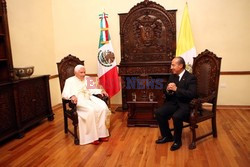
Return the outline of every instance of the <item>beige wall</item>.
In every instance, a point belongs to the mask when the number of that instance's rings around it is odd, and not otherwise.
[[[115,52],[117,65],[120,61],[120,51],[119,20],[118,13],[126,13],[131,8],[143,0],[76,0],[72,1],[66,0],[7,0],[7,3],[13,59],[15,67],[20,66],[35,65],[35,74],[57,74],[56,64],[60,59],[69,54],[72,54],[84,60],[87,68],[87,73],[97,73],[97,63],[96,58],[100,32],[98,15],[104,11],[109,14],[109,20],[111,38]],[[188,0],[189,11],[196,48],[199,53],[207,48],[215,53],[222,58],[222,71],[250,71],[250,57],[247,52],[250,47],[250,35],[249,31],[250,27],[250,0],[222,0],[213,2],[208,0]],[[220,86],[218,104],[227,105],[250,105],[250,87],[249,89],[250,75],[237,76],[233,75],[222,75],[220,81]],[[178,36],[184,6],[186,1],[182,0],[154,0],[167,9],[177,9],[177,34]],[[50,81],[52,105],[60,103],[60,95],[58,79],[53,79]],[[121,103],[121,93],[112,98],[112,103]]]
[[[48,74],[52,75],[57,73],[55,63],[54,36],[52,10],[52,5],[51,0],[44,0],[40,1],[30,0],[7,0],[7,8],[9,24],[12,52],[13,59],[13,63],[14,67],[35,66],[34,71],[34,75]],[[58,81],[54,80],[50,80],[50,87],[51,93],[52,105],[59,103],[61,99],[59,93]]]

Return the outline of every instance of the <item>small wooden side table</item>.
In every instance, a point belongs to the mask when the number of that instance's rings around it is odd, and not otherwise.
[[[128,107],[129,105],[128,116],[127,125],[128,127],[139,126],[145,126],[154,127],[158,127],[158,124],[155,118],[155,110],[157,109],[158,103],[157,101],[127,101]]]

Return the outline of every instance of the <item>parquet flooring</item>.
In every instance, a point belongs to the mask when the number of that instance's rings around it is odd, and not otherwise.
[[[12,139],[0,145],[0,167],[13,166],[63,166],[72,167],[76,166],[97,167],[155,167],[182,166],[193,167],[197,166],[212,167],[238,167],[236,166],[244,167],[249,166],[250,160],[250,111],[241,109],[232,109],[218,110],[217,115],[218,138],[208,137],[198,142],[196,150],[189,150],[188,145],[191,140],[191,134],[189,128],[183,129],[183,146],[178,150],[172,153],[170,150],[171,143],[156,145],[155,140],[159,137],[159,132],[158,128],[140,127],[132,127],[128,128],[126,125],[127,116],[127,112],[117,112],[113,113],[111,119],[112,123],[110,128],[111,134],[109,142],[105,142],[97,146],[89,144],[90,145],[78,146],[74,145],[72,136],[64,134],[62,108],[58,107],[54,108],[55,120],[51,122],[44,120],[39,125],[34,127],[26,132],[24,138],[20,139]],[[205,122],[199,125],[198,134],[203,132],[210,128],[210,122]],[[113,110],[118,106],[112,105]]]

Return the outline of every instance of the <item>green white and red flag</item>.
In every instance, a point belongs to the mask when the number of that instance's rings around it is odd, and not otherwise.
[[[109,26],[107,21],[108,15],[108,14],[103,13],[99,15],[100,21],[100,36],[98,54],[98,74],[99,82],[111,98],[113,96],[120,91],[120,84],[118,74],[113,47],[112,46],[111,40],[109,32]]]

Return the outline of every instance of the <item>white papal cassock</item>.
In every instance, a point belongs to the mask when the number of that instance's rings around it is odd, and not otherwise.
[[[67,79],[62,93],[62,97],[69,100],[71,96],[75,95],[77,98],[77,107],[79,131],[80,145],[88,144],[101,138],[108,137],[109,133],[108,129],[106,125],[108,124],[111,112],[104,101],[92,95],[95,94],[101,94],[102,89],[93,88],[93,81],[90,77],[86,76],[84,80],[82,81],[75,76],[74,76]]]

